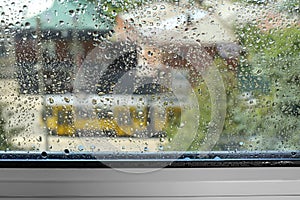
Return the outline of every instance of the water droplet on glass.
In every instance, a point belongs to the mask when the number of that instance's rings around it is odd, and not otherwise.
[[[43,151],[41,154],[42,158],[47,158],[48,155],[47,152]]]
[[[29,22],[26,22],[25,24],[25,28],[28,29],[30,29],[31,25]]]
[[[69,149],[64,149],[64,152],[67,156],[70,152]]]
[[[214,160],[221,160],[221,158],[217,156],[216,157],[215,155]]]
[[[69,10],[69,15],[72,17],[76,16],[75,15],[75,11],[73,10]]]
[[[38,35],[37,37],[37,34],[32,33],[32,37],[33,39],[37,39]]]
[[[111,13],[114,18],[117,14],[117,13],[114,9]]]
[[[83,151],[84,150],[84,146],[83,145],[79,145],[78,148],[79,151]]]
[[[71,102],[70,101],[70,99],[66,97],[65,96],[64,101],[67,103]]]
[[[96,147],[95,145],[90,145],[90,149],[93,151]]]
[[[48,99],[50,104],[53,104],[54,103],[54,99],[50,97],[49,99]]]
[[[104,5],[102,8],[102,10],[106,12],[107,10],[108,12],[108,6]]]

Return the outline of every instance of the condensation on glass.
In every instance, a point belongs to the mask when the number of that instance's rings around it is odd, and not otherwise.
[[[299,2],[295,0],[251,1],[247,0],[159,1],[127,1],[67,0],[19,1],[5,0],[0,2],[0,117],[0,149],[4,151],[54,151],[83,152],[140,152],[199,151],[261,151],[268,150],[281,151],[300,150],[300,39]]]

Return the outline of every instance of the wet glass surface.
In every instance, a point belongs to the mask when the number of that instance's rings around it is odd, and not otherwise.
[[[230,0],[218,1],[209,0],[199,1],[110,1],[85,0],[71,1],[66,0],[20,1],[5,0],[0,3],[1,22],[0,28],[0,149],[4,152],[40,152],[77,153],[94,153],[103,159],[103,155],[124,153],[128,155],[146,153],[157,156],[174,152],[179,157],[187,152],[298,152],[300,142],[300,43],[299,2],[292,0],[262,1]]]

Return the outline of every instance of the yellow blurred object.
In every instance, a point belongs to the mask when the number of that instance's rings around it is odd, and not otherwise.
[[[120,95],[98,96],[91,96],[86,98],[84,102],[78,100],[72,95],[66,94],[64,95],[49,95],[45,97],[45,106],[43,116],[44,121],[49,133],[61,136],[92,136],[99,135],[108,136],[112,135],[117,136],[138,136],[143,134],[147,134],[144,136],[153,136],[164,133],[167,126],[174,123],[180,124],[181,109],[179,105],[165,105],[158,103],[148,103],[146,95],[138,95],[124,96]],[[111,102],[119,102],[119,99],[130,98],[131,103],[127,105],[116,104],[112,103],[108,106],[97,102],[101,102],[109,98]],[[143,100],[143,104],[138,103],[137,98],[139,101]]]

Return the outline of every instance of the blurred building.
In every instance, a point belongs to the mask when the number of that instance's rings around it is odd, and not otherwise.
[[[29,94],[42,92],[45,93],[64,93],[72,91],[72,81],[76,72],[87,54],[90,51],[102,40],[102,36],[108,33],[111,29],[111,23],[107,20],[100,17],[100,11],[95,4],[87,0],[71,1],[59,1],[55,0],[52,6],[43,12],[30,18],[23,20],[22,27],[18,30],[15,38],[16,46],[16,59],[18,80],[20,84],[20,92]],[[39,71],[41,68],[41,74]]]

